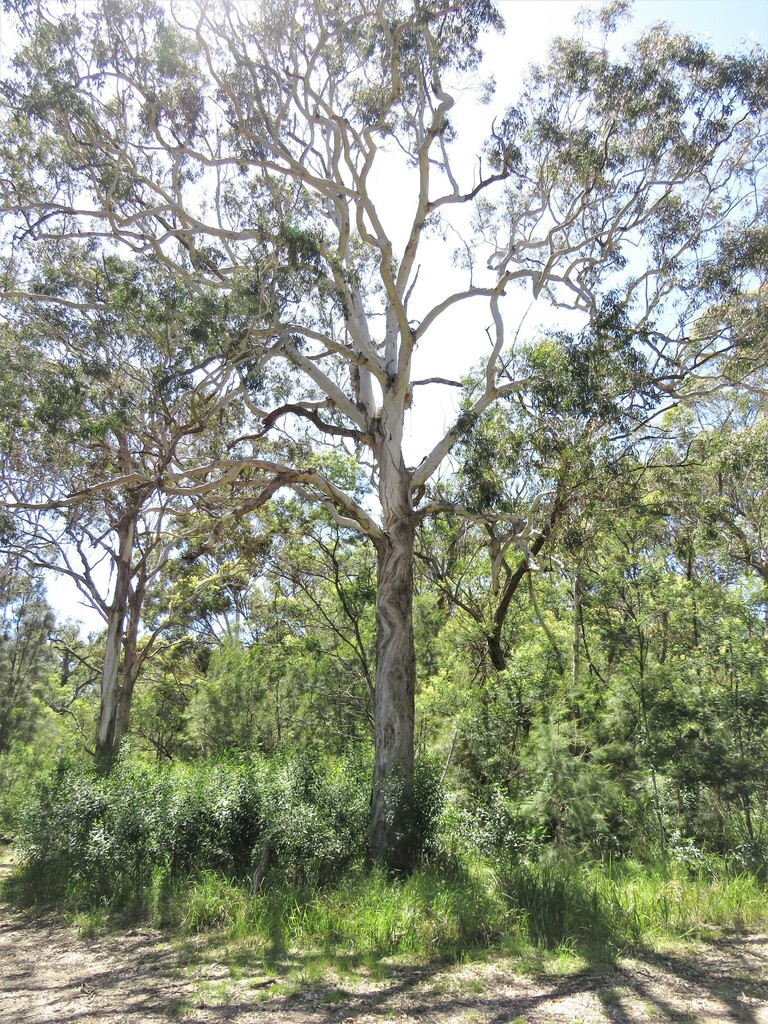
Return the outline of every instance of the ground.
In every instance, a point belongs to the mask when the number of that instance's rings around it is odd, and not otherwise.
[[[704,1024],[768,1024],[768,936],[755,934],[719,934],[662,951],[621,957],[609,967],[575,966],[572,960],[568,974],[530,963],[524,976],[517,961],[490,958],[457,965],[414,966],[392,962],[354,962],[341,973],[329,973],[326,958],[296,957],[283,950],[268,969],[247,941],[220,943],[208,936],[183,942],[146,928],[92,935],[55,917],[25,914],[0,903],[0,1023],[5,1024],[211,1024],[386,1024],[565,1024],[693,1022]]]

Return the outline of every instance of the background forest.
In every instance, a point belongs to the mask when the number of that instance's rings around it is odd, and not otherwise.
[[[705,430],[684,416],[669,422],[677,437],[657,453],[656,465],[594,466],[589,488],[571,500],[531,565],[521,556],[504,562],[495,588],[483,535],[450,522],[420,535],[416,611],[418,664],[417,727],[419,750],[438,767],[456,813],[466,817],[482,843],[511,843],[520,850],[551,843],[602,856],[661,852],[670,844],[725,853],[753,866],[763,864],[768,786],[765,744],[768,717],[766,564],[760,562],[768,472],[764,423],[746,408],[734,410],[721,399],[705,413],[728,418]],[[148,595],[148,625],[176,622],[159,632],[137,687],[127,750],[141,760],[194,762],[254,750],[270,754],[283,750],[368,759],[371,745],[375,564],[365,544],[286,502],[269,521],[251,521],[211,556],[172,563]],[[9,832],[29,796],[29,772],[63,753],[77,760],[92,754],[105,637],[83,638],[56,620],[46,600],[43,579],[8,560],[3,574],[2,699],[1,725],[4,829]]]
[[[250,21],[238,5],[189,4],[190,25],[152,4],[43,7],[19,25],[20,55],[2,92],[3,325],[0,331],[2,469],[0,519],[0,827],[26,859],[16,883],[27,897],[114,908],[202,927],[214,924],[360,938],[365,908],[378,907],[373,948],[460,948],[508,934],[510,915],[536,940],[638,939],[648,927],[692,928],[701,914],[726,923],[764,920],[768,847],[768,410],[766,406],[766,60],[760,48],[729,58],[659,25],[618,53],[608,44],[625,7],[613,3],[552,46],[546,66],[531,69],[520,103],[497,117],[473,172],[460,165],[449,90],[479,69],[482,33],[502,28],[494,4],[317,3],[264,5]],[[444,340],[423,380],[419,357],[461,305],[479,301],[460,379],[443,376]],[[405,430],[428,387],[452,398],[421,413],[451,423],[413,459]],[[413,203],[390,219],[375,161],[387,172],[396,150],[413,185]],[[49,601],[64,579],[104,624],[86,638]],[[418,281],[437,250],[448,254],[445,296]],[[536,327],[511,293],[550,309]]]
[[[759,406],[723,394],[689,414],[671,416],[652,464],[625,455],[620,466],[593,459],[532,562],[523,555],[504,560],[495,583],[483,533],[450,521],[420,534],[415,609],[419,686],[417,694],[418,824],[427,864],[454,857],[529,866],[644,863],[710,880],[722,873],[765,878],[768,781],[765,747],[768,718],[766,564],[759,561],[765,521],[766,444]],[[53,618],[40,578],[7,568],[4,582],[2,808],[5,832],[21,831],[26,851],[51,888],[79,901],[136,900],[137,883],[151,902],[158,870],[183,877],[208,869],[249,884],[267,850],[272,883],[316,887],[333,883],[366,853],[370,786],[375,562],[362,541],[287,501],[268,519],[249,519],[214,555],[172,562],[148,595],[147,625],[164,624],[142,669],[125,748],[108,781],[93,774],[92,753],[105,637],[82,638]],[[231,909],[187,910],[195,927],[228,920]],[[472,921],[494,914],[473,893]],[[30,777],[41,779],[31,800]],[[479,483],[473,457],[470,485]],[[535,885],[526,898],[542,900]]]

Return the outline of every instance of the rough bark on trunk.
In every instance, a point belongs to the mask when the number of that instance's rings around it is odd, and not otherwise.
[[[379,544],[378,559],[376,677],[374,706],[375,754],[371,822],[370,854],[394,871],[404,872],[412,868],[419,851],[419,827],[413,798],[415,658],[412,609],[415,523],[410,515],[386,523],[386,538]]]
[[[131,582],[131,565],[134,537],[134,524],[132,520],[120,525],[118,530],[119,542],[119,552],[114,595],[108,610],[108,624],[107,639],[102,671],[100,710],[96,736],[96,759],[99,766],[106,770],[111,766],[120,738],[117,731],[118,709],[120,698],[120,661]]]
[[[121,686],[120,684],[113,737],[113,747],[116,752],[128,732],[133,694],[141,666],[134,636],[131,642],[124,643],[124,660]]]
[[[128,735],[130,714],[135,686],[143,664],[144,656],[140,653],[138,643],[141,613],[146,595],[147,579],[145,571],[139,571],[132,590],[128,594],[127,621],[123,642],[123,659],[122,682],[119,693],[116,723],[114,735],[114,748],[116,752],[122,741]]]

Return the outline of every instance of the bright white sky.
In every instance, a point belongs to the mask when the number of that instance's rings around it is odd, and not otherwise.
[[[472,183],[471,171],[489,133],[491,120],[519,95],[524,73],[530,63],[544,61],[552,37],[571,32],[574,18],[583,7],[599,10],[603,6],[601,0],[584,3],[577,0],[499,0],[506,25],[506,35],[488,38],[482,78],[493,74],[497,91],[489,106],[479,106],[471,89],[458,98],[451,116],[460,132],[457,147],[469,173],[461,183],[463,187]],[[616,49],[635,38],[647,27],[663,20],[684,32],[707,40],[717,51],[732,51],[758,42],[768,47],[768,2],[761,0],[636,0],[634,20],[622,25],[614,40]],[[484,329],[491,321],[484,299],[458,305],[426,335],[414,360],[414,380],[436,375],[460,380],[486,352]],[[454,421],[458,391],[450,388],[418,388],[415,394],[411,420],[406,429],[405,446],[408,463],[416,466]],[[419,285],[413,299],[426,298],[433,289],[440,299],[447,293],[447,279],[451,274],[443,252],[432,268],[429,258],[422,260]],[[393,206],[385,225],[397,220],[397,205],[409,213],[414,201],[401,198],[413,190],[413,180],[394,169],[381,194],[381,207]],[[512,289],[503,307],[511,341],[530,302],[530,295]],[[537,307],[529,312],[520,340],[527,329],[555,325],[577,329],[582,324]],[[455,271],[456,290],[467,286],[466,276]],[[415,301],[410,314],[418,318],[421,311]],[[447,241],[453,250],[457,242]]]
[[[486,73],[493,73],[497,83],[496,99],[487,107],[477,107],[470,92],[460,98],[454,112],[463,151],[473,160],[488,133],[491,117],[515,99],[527,64],[544,58],[549,40],[557,34],[568,34],[574,17],[582,6],[598,8],[601,3],[582,3],[577,0],[499,0],[507,28],[505,36],[492,38],[486,46]],[[756,43],[768,47],[768,2],[764,0],[637,0],[633,22],[621,28],[620,42],[631,40],[644,28],[659,21],[666,21],[681,30],[706,39],[718,50],[725,51]],[[472,315],[487,319],[487,310],[477,303],[463,313],[451,311],[445,333],[433,331],[424,340],[423,365],[415,364],[415,378],[436,375],[461,378],[474,361],[462,340],[469,335],[477,337],[478,321]],[[417,464],[453,420],[453,393],[447,388],[427,400],[426,392],[433,389],[418,389],[415,399],[413,424],[408,427],[406,437],[407,454],[412,464]],[[85,631],[102,629],[102,620],[81,602],[80,596],[68,580],[51,579],[48,597],[60,618],[79,621]],[[398,219],[397,208],[409,212],[399,188],[391,179],[385,192],[394,197],[384,221],[390,224]],[[7,21],[0,12],[0,73],[16,42],[10,37]],[[425,293],[429,290],[428,270],[422,270]],[[443,263],[440,293],[445,294],[445,267]],[[439,335],[439,352],[429,337]]]

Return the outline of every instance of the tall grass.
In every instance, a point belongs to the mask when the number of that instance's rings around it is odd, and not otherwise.
[[[247,885],[208,868],[183,878],[160,866],[131,902],[94,902],[95,913],[103,914],[105,906],[186,933],[217,931],[234,940],[249,939],[273,959],[290,950],[357,957],[416,956],[454,959],[483,950],[522,954],[526,949],[563,950],[597,961],[609,960],[623,950],[651,944],[662,938],[677,939],[700,934],[710,928],[758,929],[768,927],[768,899],[764,886],[751,874],[730,874],[725,866],[693,874],[678,865],[643,866],[635,862],[581,867],[568,863],[491,865],[479,858],[445,864],[439,858],[404,879],[391,879],[383,870],[358,863],[348,868],[338,880],[320,885],[296,884],[284,875],[274,876],[255,897]],[[5,884],[11,896],[23,894],[23,877]]]
[[[583,950],[640,945],[660,937],[679,938],[710,928],[755,928],[768,923],[768,896],[764,887],[754,875],[732,873],[724,863],[712,860],[707,868],[694,872],[674,862],[646,866],[636,861],[580,866],[569,863],[511,864],[502,874],[502,885],[509,901],[523,916],[524,928],[531,942],[552,948],[564,942]]]
[[[691,871],[680,865],[660,864],[649,867],[632,862],[600,872],[592,869],[589,876],[600,889],[602,902],[614,908],[626,925],[628,935],[638,939],[654,935],[665,936],[683,936],[713,926],[744,929],[762,927],[768,920],[768,896],[765,888],[755,875],[746,872],[736,873],[717,861],[712,861],[708,867]]]
[[[760,928],[768,925],[768,901],[764,887],[753,875],[731,875],[722,864],[693,875],[680,865],[643,866],[636,862],[583,866],[564,863],[491,865],[479,858],[465,858],[463,862],[435,860],[401,881],[390,878],[380,869],[354,865],[337,882],[317,888],[294,886],[281,879],[254,897],[246,887],[209,870],[164,888],[156,878],[146,902],[146,911],[156,923],[172,923],[185,932],[220,930],[234,940],[248,938],[273,958],[289,950],[361,957],[402,956],[455,958],[491,948],[503,953],[522,953],[527,949],[564,950],[595,961],[609,960],[625,949],[651,944],[661,938],[678,939],[712,928]]]
[[[498,887],[498,879],[488,866],[480,863],[470,866],[425,865],[405,879],[392,879],[382,868],[359,865],[345,873],[337,883],[317,889],[298,888],[281,880],[254,897],[248,889],[210,871],[166,889],[163,900],[148,901],[146,908],[155,922],[172,922],[185,931],[222,930],[234,939],[247,937],[257,940],[274,953],[291,948],[321,952],[332,956],[341,953],[355,956],[430,955],[457,957],[469,950],[496,944],[514,931],[514,912]]]

